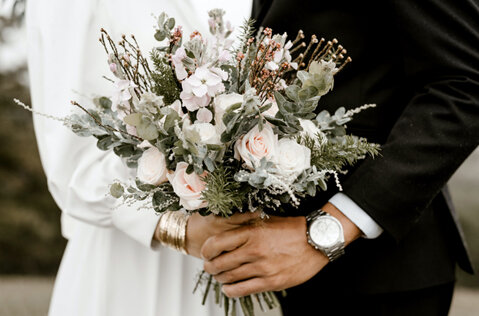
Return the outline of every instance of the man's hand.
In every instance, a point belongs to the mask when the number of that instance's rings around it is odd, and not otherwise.
[[[186,235],[186,247],[188,254],[196,257],[200,257],[200,250],[206,240],[210,237],[239,227],[243,225],[247,225],[253,221],[258,220],[260,214],[256,213],[247,213],[237,214],[227,219],[212,215],[206,216],[202,216],[197,213],[195,213],[188,219]]]
[[[307,242],[306,231],[306,221],[304,217],[280,217],[272,216],[268,219],[254,222],[254,224],[233,229],[212,237],[206,241],[201,250],[201,254],[205,262],[204,267],[205,271],[213,275],[218,282],[223,283],[223,292],[230,297],[238,297],[260,292],[281,290],[295,286],[305,282],[318,273],[330,261],[321,252],[315,249]],[[345,233],[346,245],[360,236],[360,230],[339,211],[333,205],[329,203],[322,209],[335,217],[342,223]]]

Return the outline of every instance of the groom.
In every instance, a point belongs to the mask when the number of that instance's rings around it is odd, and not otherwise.
[[[349,126],[350,132],[382,144],[382,156],[366,160],[343,179],[343,193],[334,192],[334,184],[325,194],[302,205],[300,217],[297,212],[289,217],[272,217],[260,225],[239,228],[213,237],[206,241],[202,249],[206,270],[224,285],[223,290],[227,295],[236,297],[263,291],[288,289],[282,303],[284,315],[446,315],[451,302],[456,264],[466,271],[473,272],[446,186],[449,178],[479,143],[479,0],[417,0],[323,1],[257,0],[254,4],[254,16],[258,24],[270,27],[277,33],[287,32],[292,38],[300,28],[308,36],[315,34],[328,40],[338,38],[354,61],[337,78],[334,91],[320,101],[318,108],[333,111],[341,106],[352,107],[367,103],[377,103],[377,108],[360,113]]]

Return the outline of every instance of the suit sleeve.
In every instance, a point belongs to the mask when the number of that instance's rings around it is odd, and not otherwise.
[[[365,160],[344,183],[344,193],[360,206],[388,233],[398,241],[411,229],[421,215],[423,211],[446,184],[449,178],[478,145],[479,141],[479,3],[475,0],[429,0],[421,1],[406,0],[389,2],[395,15],[398,34],[404,58],[404,70],[416,92],[410,100],[392,129],[387,140],[382,149],[382,157]]]

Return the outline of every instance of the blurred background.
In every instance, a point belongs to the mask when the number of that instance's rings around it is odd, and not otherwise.
[[[13,98],[17,98],[29,105],[28,73],[26,62],[26,54],[27,46],[23,21],[25,0],[0,0],[0,172],[0,316],[33,315],[46,315],[54,279],[66,242],[60,235],[60,212],[49,193],[39,157],[34,134],[31,114],[14,105]],[[475,267],[479,270],[479,150],[477,150],[456,173],[450,181],[451,192],[463,226]],[[479,277],[468,275],[458,270],[458,285],[451,314],[456,316],[479,315]]]

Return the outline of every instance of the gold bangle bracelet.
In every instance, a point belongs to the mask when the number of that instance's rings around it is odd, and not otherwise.
[[[186,231],[189,215],[184,213],[180,211],[170,211],[163,213],[160,219],[155,234],[156,239],[163,245],[181,252],[187,255],[186,244]]]

